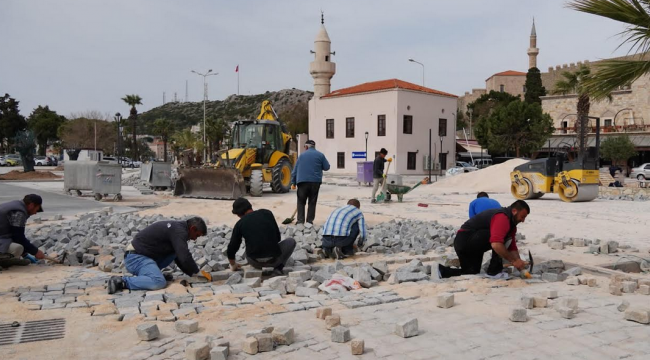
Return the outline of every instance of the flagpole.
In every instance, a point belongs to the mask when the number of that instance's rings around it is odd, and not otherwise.
[[[240,94],[240,90],[239,90],[240,88],[239,83],[240,85],[239,80],[239,64],[237,67],[237,80],[238,80],[237,84],[238,90],[237,94],[239,95]]]

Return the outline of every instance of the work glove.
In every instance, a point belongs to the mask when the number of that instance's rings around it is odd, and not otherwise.
[[[389,162],[392,162],[394,160],[391,158],[387,158],[388,163]]]
[[[381,175],[384,177],[382,178],[386,178],[386,174]]]

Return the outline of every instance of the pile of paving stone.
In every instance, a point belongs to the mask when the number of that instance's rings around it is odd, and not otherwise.
[[[132,176],[122,176],[122,185],[125,186],[132,186],[137,185],[141,183],[140,175],[138,174],[136,174]]]
[[[641,193],[634,195],[599,195],[598,199],[605,200],[613,200],[634,201],[638,201],[642,202],[650,200],[650,197]]]
[[[99,266],[100,270],[107,272],[123,272],[123,262],[126,248],[136,234],[151,224],[158,221],[169,220],[161,215],[141,216],[134,214],[115,214],[109,209],[81,216],[78,220],[57,224],[48,224],[34,230],[29,229],[27,236],[35,245],[51,255],[61,257],[65,254],[64,265],[74,265]],[[369,228],[368,238],[363,247],[364,252],[390,254],[404,252],[414,255],[421,255],[433,249],[438,253],[444,253],[446,248],[452,245],[456,229],[433,222],[413,221],[393,221]],[[210,272],[219,272],[227,269],[229,265],[226,255],[226,249],[232,234],[232,228],[223,225],[209,228],[207,235],[189,243],[190,249],[200,268]],[[320,226],[307,225],[291,225],[281,228],[282,238],[294,238],[298,244],[287,266],[300,270],[311,269],[306,264],[316,261],[319,257],[319,250],[321,242]],[[245,261],[245,248],[243,246],[237,253],[237,261]]]
[[[616,241],[602,241],[598,239],[593,240],[581,238],[565,237],[556,238],[554,234],[548,234],[542,238],[542,243],[547,243],[550,248],[556,250],[562,250],[569,246],[586,248],[585,253],[604,254],[617,253],[619,249],[631,252],[639,252],[639,250],[628,245],[621,245]]]

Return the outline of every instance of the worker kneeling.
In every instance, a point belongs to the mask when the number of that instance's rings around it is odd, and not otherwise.
[[[193,217],[185,221],[160,221],[153,224],[138,233],[127,249],[124,261],[127,271],[134,275],[133,277],[124,277],[114,276],[109,279],[108,286],[108,293],[112,294],[122,289],[139,290],[155,290],[165,288],[167,279],[161,270],[174,262],[186,274],[190,276],[197,274],[199,269],[188,248],[188,241],[196,239],[207,234],[207,227],[203,219],[199,217]]]
[[[336,209],[330,214],[323,228],[323,233],[322,246],[325,256],[335,259],[343,259],[345,256],[354,255],[354,242],[359,236],[358,247],[362,247],[367,233],[364,216],[360,209],[360,202],[356,199],[352,199],[348,201],[347,205]]]
[[[454,247],[460,261],[461,269],[457,269],[439,265],[440,277],[445,278],[467,274],[480,274],[484,252],[492,250],[492,257],[487,270],[488,275],[495,275],[503,271],[503,263],[501,259],[504,259],[521,271],[527,264],[521,260],[516,243],[517,224],[524,222],[530,211],[528,204],[522,200],[516,200],[510,207],[486,210],[481,212],[464,223],[455,238]]]
[[[233,203],[232,213],[237,215],[240,219],[233,228],[232,236],[227,249],[227,254],[230,264],[231,270],[235,271],[241,268],[234,258],[241,245],[242,237],[245,241],[247,262],[256,269],[273,268],[273,275],[282,275],[284,266],[293,253],[296,243],[292,237],[281,241],[279,228],[272,212],[264,209],[254,211],[250,202],[244,198],[238,198]]]

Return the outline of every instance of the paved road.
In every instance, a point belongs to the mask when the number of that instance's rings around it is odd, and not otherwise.
[[[86,199],[39,190],[0,182],[0,203],[23,198],[27,194],[34,193],[40,195],[43,199],[44,216],[56,214],[60,214],[64,216],[70,216],[95,210],[103,209],[108,206],[117,207],[112,203],[109,205],[96,202],[95,200]],[[126,207],[120,207],[126,209]]]

